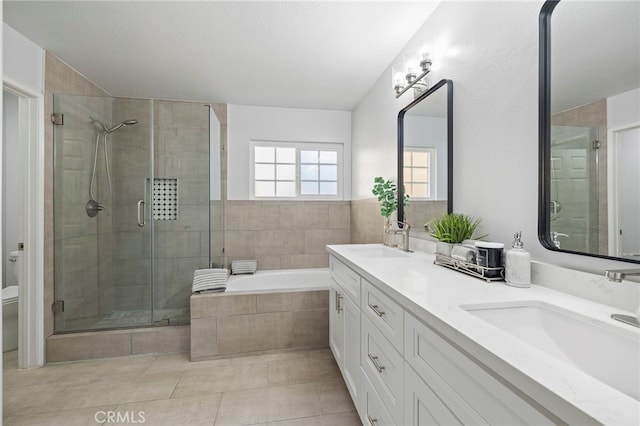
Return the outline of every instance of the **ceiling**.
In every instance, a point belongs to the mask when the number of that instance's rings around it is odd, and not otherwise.
[[[640,1],[561,1],[554,10],[551,19],[551,67],[552,97],[551,108],[553,114],[564,111],[640,87]]]
[[[55,55],[114,96],[188,100],[239,104],[305,108],[351,110],[367,92],[436,7],[438,1],[105,1],[4,1],[4,21],[32,41]]]

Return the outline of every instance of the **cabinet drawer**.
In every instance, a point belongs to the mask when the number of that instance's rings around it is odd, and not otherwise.
[[[439,377],[463,399],[489,424],[553,424],[553,422],[536,409],[470,358],[461,352],[419,320],[406,312],[405,319],[405,358],[408,364],[425,380],[429,377],[435,375]]]
[[[405,386],[404,391],[404,424],[409,426],[444,425],[487,425],[486,421],[476,412],[449,386],[437,374],[431,372],[421,378],[406,362],[404,377]]]
[[[362,371],[362,384],[363,384],[361,405],[362,411],[360,416],[364,426],[389,426],[399,424],[394,422],[394,421],[385,408],[364,371]]]
[[[363,316],[361,324],[362,332],[361,366],[366,373],[378,395],[394,420],[398,424],[402,424],[403,402],[403,358],[369,319]]]
[[[360,304],[360,276],[343,263],[333,256],[330,256],[330,270],[332,279],[343,288],[349,297],[358,305]]]
[[[366,315],[370,319],[401,354],[403,353],[403,311],[402,307],[378,289],[372,284],[363,278],[362,280],[363,294],[363,299],[362,310]]]

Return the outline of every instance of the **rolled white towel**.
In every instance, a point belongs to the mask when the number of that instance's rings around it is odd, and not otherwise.
[[[475,263],[475,250],[464,246],[453,246],[451,253],[451,257],[455,259],[470,263]]]
[[[226,288],[226,284],[228,276],[228,269],[202,269],[194,271],[194,276],[192,284],[192,292],[217,291],[224,291]]]
[[[207,275],[216,275],[214,276],[224,275],[226,278],[228,275],[228,270],[223,268],[213,268],[211,269],[199,269],[194,271],[194,277],[198,276]]]
[[[232,261],[231,266],[231,274],[252,274],[256,272],[257,268],[257,260],[235,260],[237,261]]]

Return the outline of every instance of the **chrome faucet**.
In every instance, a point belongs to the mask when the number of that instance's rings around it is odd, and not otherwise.
[[[403,238],[402,247],[400,248],[404,251],[411,252],[409,245],[410,244],[409,235],[411,225],[408,223],[400,221],[395,221],[398,225],[398,230],[388,230],[387,233],[391,235],[396,235],[401,234]]]
[[[605,270],[605,275],[610,281],[615,282],[621,282],[628,275],[640,275],[640,268],[633,269],[609,270]]]
[[[640,268],[633,269],[609,270],[605,270],[605,275],[609,281],[616,282],[621,282],[628,275],[640,275]],[[621,314],[612,314],[611,317],[613,319],[636,327],[640,327],[640,322],[638,316],[633,316]]]
[[[557,232],[553,231],[555,232],[551,232],[551,236],[552,242],[555,246],[555,247],[559,249],[560,247],[560,242],[559,237],[569,237],[569,235],[562,233]]]

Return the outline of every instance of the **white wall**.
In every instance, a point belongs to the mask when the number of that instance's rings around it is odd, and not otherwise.
[[[221,200],[222,176],[220,151],[221,145],[221,125],[219,120],[212,108],[210,108],[210,200]]]
[[[538,18],[543,1],[510,2],[454,1],[441,3],[407,46],[407,51],[415,49],[420,41],[427,41],[438,47],[431,79],[432,83],[444,78],[452,79],[454,87],[454,210],[482,218],[482,233],[489,233],[489,239],[510,244],[515,231],[522,230],[525,248],[531,252],[534,259],[568,267],[600,273],[607,267],[623,267],[627,264],[574,255],[551,252],[542,247],[537,238],[538,166]],[[391,66],[383,74],[353,112],[352,154],[353,158],[353,199],[369,198],[373,177],[377,175],[396,177],[396,113],[412,99],[409,92],[396,101],[391,86]],[[448,55],[440,54],[451,47]]]
[[[228,200],[248,200],[250,191],[250,140],[262,140],[292,142],[317,142],[340,143],[344,145],[343,157],[344,161],[344,199],[350,199],[351,177],[351,113],[347,111],[338,111],[282,108],[255,106],[237,105],[229,104],[227,108],[228,132],[227,138],[228,144],[227,156]]]
[[[607,98],[607,126],[609,129],[634,124],[638,124],[640,119],[640,87],[632,90]]]
[[[10,285],[17,285],[17,274],[13,273],[13,263],[9,261],[9,252],[17,249],[23,214],[22,210],[23,200],[21,195],[20,168],[20,157],[18,133],[18,97],[5,91],[3,95],[3,121],[2,134],[3,138],[2,149],[2,203],[3,207],[2,212],[2,252],[0,256],[3,260],[2,287]]]
[[[2,38],[3,50],[3,80],[18,84],[23,88],[36,93],[43,93],[44,77],[43,79],[44,55],[44,50],[32,42],[3,22],[3,34]]]

